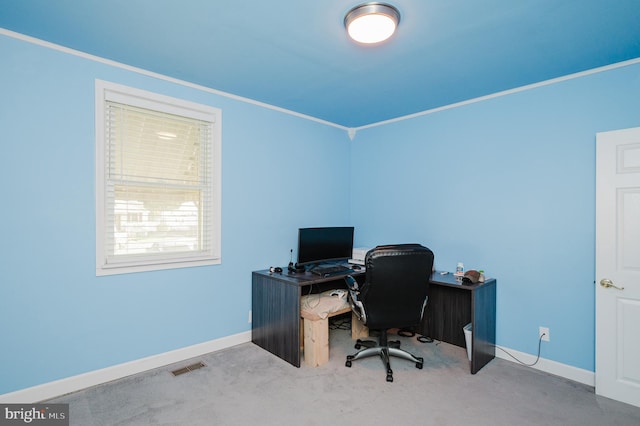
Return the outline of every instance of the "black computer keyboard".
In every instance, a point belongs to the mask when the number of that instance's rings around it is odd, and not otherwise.
[[[342,274],[352,272],[352,269],[346,266],[340,265],[328,265],[324,266],[318,266],[311,268],[309,272],[313,274],[323,276],[323,277]]]

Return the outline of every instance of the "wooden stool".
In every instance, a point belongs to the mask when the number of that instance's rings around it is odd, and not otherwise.
[[[327,363],[329,359],[329,318],[351,311],[351,307],[347,307],[328,314],[327,318],[322,318],[316,313],[312,311],[302,310],[301,315],[303,319],[304,347],[304,358],[307,365],[314,367]],[[351,328],[353,339],[368,337],[368,328],[360,322],[352,311],[352,324]]]
[[[303,317],[304,335],[304,358],[307,365],[314,367],[327,363],[329,359],[329,318],[338,315],[351,311],[350,306],[331,313],[324,319],[320,317],[314,312],[302,310],[300,315]]]
[[[369,337],[369,331],[368,327],[363,324],[358,318],[356,314],[352,311],[352,324],[351,322],[352,339],[356,340],[357,339],[365,339]]]

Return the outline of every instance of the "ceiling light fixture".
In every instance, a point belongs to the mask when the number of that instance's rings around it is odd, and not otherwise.
[[[396,8],[388,4],[382,3],[364,3],[353,8],[345,15],[344,24],[350,37],[357,42],[368,44],[372,44],[382,42],[392,36],[400,20],[400,13]]]

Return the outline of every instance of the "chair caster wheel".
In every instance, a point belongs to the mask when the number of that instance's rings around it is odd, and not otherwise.
[[[359,344],[355,344],[355,349],[359,350],[361,347],[361,345]]]
[[[393,382],[393,376],[390,374],[389,373],[386,377],[386,381],[389,382]]]
[[[417,369],[422,369],[423,367],[423,363],[416,363],[416,365],[415,365]]]
[[[349,360],[348,359],[345,363],[345,366],[350,368],[352,366],[352,362]]]

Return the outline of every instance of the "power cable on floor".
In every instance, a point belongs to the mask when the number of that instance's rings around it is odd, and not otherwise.
[[[539,338],[538,347],[538,351],[536,359],[532,364],[528,364],[520,360],[506,350],[494,344],[492,346],[502,351],[522,365],[530,367],[536,365],[539,361],[541,353],[541,342],[546,333],[542,333]],[[401,329],[396,333],[400,336],[405,337],[413,337],[416,333],[411,330],[405,329]],[[435,340],[430,337],[422,335],[417,336],[417,340],[423,343],[431,343]]]
[[[546,333],[542,333],[539,338],[538,347],[538,353],[535,361],[531,364],[529,364],[525,363],[514,356],[504,349],[496,345],[492,345],[496,348],[499,349],[504,352],[516,361],[522,365],[531,367],[537,364],[540,358],[541,350],[541,344],[542,340]]]

